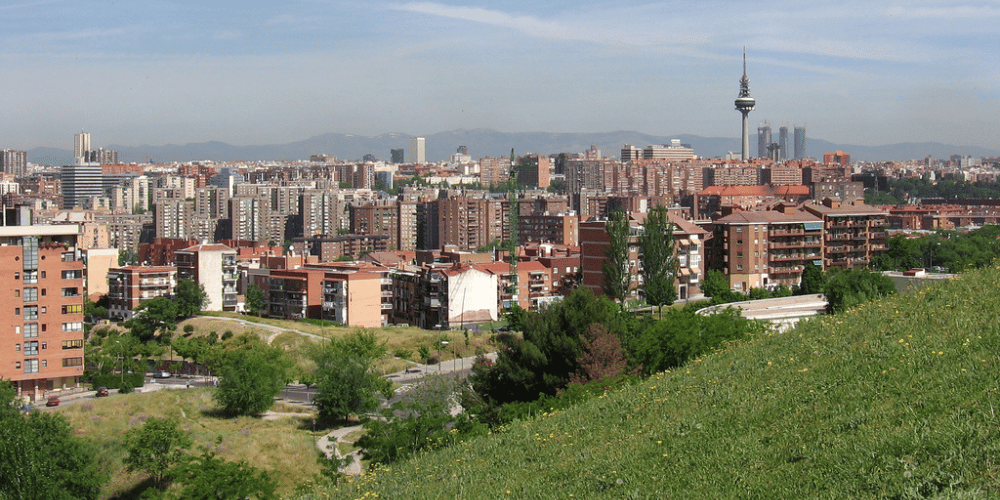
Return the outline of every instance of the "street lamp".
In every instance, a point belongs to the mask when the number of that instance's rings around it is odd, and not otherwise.
[[[120,366],[121,383],[119,389],[120,391],[121,386],[124,385],[124,357],[120,341],[115,341],[119,348],[118,357],[120,360],[121,365]]]
[[[445,340],[441,340],[438,345],[439,363],[438,362],[439,370],[439,374],[442,370],[441,365],[443,364],[443,360],[439,359],[441,358],[441,354],[442,348],[443,348],[449,344],[449,342]]]

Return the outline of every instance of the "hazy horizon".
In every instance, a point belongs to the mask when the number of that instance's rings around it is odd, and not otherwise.
[[[753,128],[767,119],[772,127],[806,125],[810,136],[838,143],[870,146],[911,142],[936,142],[996,149],[995,130],[1000,129],[997,52],[989,46],[1000,9],[992,4],[939,2],[835,3],[749,2],[650,3],[552,2],[364,2],[309,0],[282,2],[197,2],[189,0],[121,3],[90,1],[45,0],[0,6],[0,54],[7,77],[0,87],[0,149],[71,148],[73,133],[91,132],[94,147],[181,144],[218,141],[233,145],[284,144],[332,132],[374,136],[390,133],[425,135],[447,130],[484,128],[511,133],[537,131],[584,133],[629,130],[653,135],[690,134],[705,137],[739,137],[741,115],[733,109],[746,45],[751,94],[758,104],[749,117]]]

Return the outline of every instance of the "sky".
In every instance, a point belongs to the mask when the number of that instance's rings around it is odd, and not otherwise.
[[[739,137],[741,119],[732,102],[738,95],[744,46],[751,92],[758,105],[750,115],[751,129],[766,120],[775,128],[804,124],[809,136],[843,144],[872,145],[930,141],[997,148],[1000,123],[1000,49],[997,41],[1000,2],[854,1],[602,1],[399,1],[249,0],[234,2],[195,0],[9,0],[0,6],[0,148],[27,149],[42,146],[72,149],[73,133],[91,132],[93,147],[178,144],[218,141],[236,145],[281,144],[331,132],[371,136],[387,133],[426,135],[454,129],[488,128],[506,132],[601,132],[631,130],[657,135],[693,134],[710,137]]]

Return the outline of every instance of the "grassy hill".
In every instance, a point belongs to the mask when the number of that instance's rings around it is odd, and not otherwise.
[[[644,383],[604,395],[576,408],[513,424],[491,436],[416,458],[316,494],[311,498],[357,498],[371,493],[383,498],[984,498],[1000,493],[1000,393],[1000,269],[990,268],[917,292],[805,323],[789,333],[769,335],[693,362],[683,368],[654,376]]]

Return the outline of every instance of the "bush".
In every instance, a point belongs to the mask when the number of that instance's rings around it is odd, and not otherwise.
[[[120,385],[118,389],[119,394],[126,394],[130,393],[134,391],[134,388],[130,382],[131,381],[126,381]]]
[[[411,350],[403,348],[399,348],[393,351],[393,355],[398,358],[405,360],[409,360],[413,353]]]
[[[105,387],[109,389],[122,389],[123,381],[132,389],[144,386],[145,380],[144,374],[140,373],[130,373],[123,376],[120,374],[95,374],[91,381],[94,391],[99,387]]]

